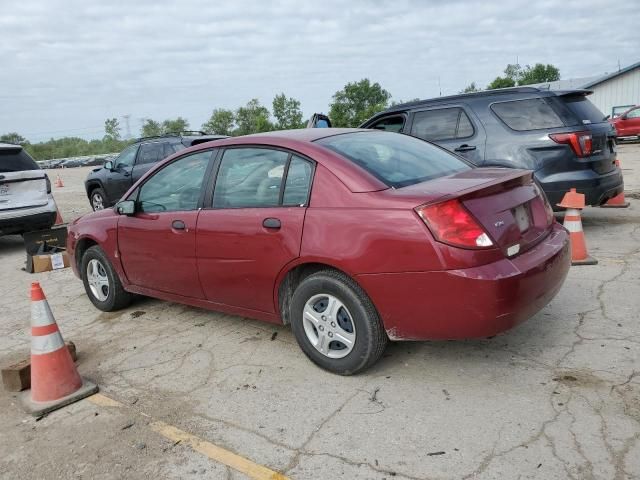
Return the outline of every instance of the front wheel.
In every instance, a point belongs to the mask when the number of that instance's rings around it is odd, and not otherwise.
[[[327,370],[342,375],[355,374],[369,367],[379,359],[385,349],[388,339],[381,321],[373,304],[361,287],[345,274],[331,270],[324,270],[308,276],[296,288],[290,306],[290,315],[293,332],[302,350],[314,363]]]
[[[103,250],[97,245],[89,248],[82,257],[81,268],[82,277],[86,293],[93,304],[100,310],[107,312],[118,310],[128,306],[133,296],[124,290],[117,273],[112,266]]]
[[[93,210],[96,211],[104,209],[106,206],[106,199],[105,192],[100,188],[95,188],[91,193],[90,198],[90,202]]]

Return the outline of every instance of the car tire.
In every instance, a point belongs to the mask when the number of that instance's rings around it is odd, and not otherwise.
[[[101,210],[106,208],[106,194],[102,188],[99,187],[92,190],[90,196],[90,201],[93,211]]]
[[[96,308],[102,311],[107,312],[115,311],[127,307],[134,296],[130,293],[125,291],[117,273],[104,252],[98,245],[90,247],[84,254],[81,263],[81,273],[83,282],[87,295]]]
[[[289,312],[294,335],[303,352],[317,365],[336,374],[349,375],[360,372],[372,365],[380,358],[388,342],[388,338],[381,320],[373,304],[365,292],[358,284],[345,274],[334,270],[322,270],[307,277],[296,287],[291,300]]]

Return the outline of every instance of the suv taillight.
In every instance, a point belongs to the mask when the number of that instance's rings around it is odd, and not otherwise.
[[[590,132],[586,132],[563,133],[549,134],[549,137],[555,142],[561,144],[568,144],[576,155],[577,156],[582,158],[591,155],[592,151],[592,136]]]
[[[485,248],[493,246],[493,243],[485,231],[462,205],[457,199],[454,199],[440,203],[426,206],[417,207],[416,211],[439,241],[454,246],[468,248]]]

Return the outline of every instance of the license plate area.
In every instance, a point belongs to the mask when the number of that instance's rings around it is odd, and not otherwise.
[[[0,184],[0,196],[8,196],[10,193],[10,184],[6,183],[4,184]]]
[[[520,231],[522,233],[526,232],[530,227],[530,214],[529,209],[527,204],[522,204],[512,209],[512,213]]]

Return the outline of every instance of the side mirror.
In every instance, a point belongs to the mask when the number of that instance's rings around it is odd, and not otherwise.
[[[116,212],[120,215],[124,215],[131,216],[135,214],[136,208],[136,202],[133,200],[126,200],[116,203]]]
[[[109,160],[104,163],[104,168],[112,171],[114,166],[112,161],[110,160]]]

